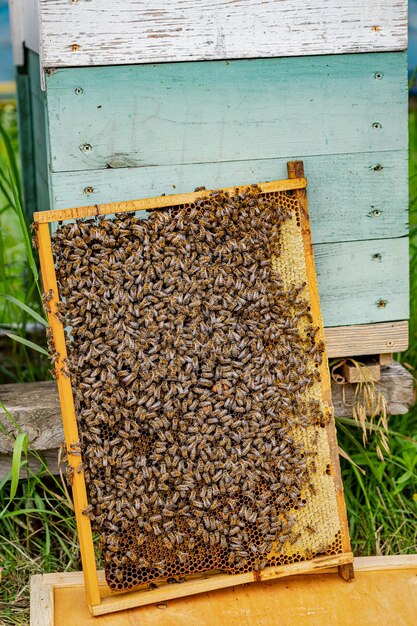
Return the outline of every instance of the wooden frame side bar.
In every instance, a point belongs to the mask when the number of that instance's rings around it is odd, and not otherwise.
[[[327,416],[331,418],[326,428],[330,451],[331,469],[334,480],[339,520],[341,527],[341,536],[343,553],[349,553],[351,550],[346,508],[344,499],[337,444],[335,425],[333,417],[334,413],[331,391],[331,381],[326,350],[323,351],[320,367],[320,373],[324,406]],[[298,201],[300,212],[300,218],[305,260],[306,265],[307,285],[310,297],[311,313],[313,324],[319,328],[317,338],[325,344],[325,340],[320,305],[317,279],[315,270],[314,257],[310,226],[306,188],[295,190],[294,195]],[[288,175],[290,179],[304,177],[304,167],[302,161],[290,161],[288,165]],[[346,580],[353,578],[353,569],[351,565],[353,558],[353,554],[350,562],[345,562],[339,571]]]
[[[39,254],[43,285],[45,293],[51,291],[52,297],[48,304],[50,310],[47,314],[55,348],[59,355],[56,366],[57,381],[68,460],[73,472],[73,483],[72,487],[75,513],[77,523],[82,563],[84,573],[87,601],[90,606],[99,604],[101,600],[99,590],[92,533],[90,520],[82,512],[88,504],[84,474],[82,470],[78,428],[76,419],[74,402],[70,378],[64,375],[62,371],[67,357],[67,352],[63,325],[56,315],[58,307],[59,297],[53,257],[49,224],[39,224],[38,233]]]
[[[34,213],[34,221],[39,224],[65,220],[91,217],[109,214],[113,214],[155,209],[195,202],[199,198],[207,197],[214,190],[201,190],[201,191],[182,194],[155,197],[123,202],[119,202],[66,209],[37,212]],[[291,179],[280,180],[256,184],[264,192],[285,191],[290,190],[305,189],[307,185],[306,179],[303,177]],[[236,191],[243,192],[249,185],[245,185],[226,188],[222,188],[223,191],[232,192]]]

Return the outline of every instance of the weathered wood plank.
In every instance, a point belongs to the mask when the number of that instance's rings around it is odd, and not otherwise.
[[[126,0],[122,3],[116,3],[112,0],[90,0],[86,2],[69,2],[65,0],[40,0],[41,30],[41,48],[43,56],[43,65],[49,67],[149,63],[164,61],[196,60],[291,56],[371,51],[404,50],[407,46],[407,0],[375,0],[365,4],[352,0],[329,0],[324,4],[319,0],[311,0],[307,3],[300,0],[236,0],[224,2],[195,0],[185,3],[178,0],[154,0],[144,3],[138,0]]]
[[[60,69],[46,77],[50,140],[51,171],[96,170],[110,168],[212,163],[288,157],[295,154],[321,155],[401,150],[407,148],[407,53],[365,54],[244,60],[225,62],[191,63]]]
[[[0,385],[0,398],[24,432],[28,434],[32,448],[40,453],[46,460],[52,471],[56,472],[58,454],[57,449],[64,439],[58,395],[55,381],[34,383]],[[389,414],[398,415],[406,413],[414,402],[413,377],[401,364],[394,362],[389,366],[381,367],[381,380],[375,387],[385,395]],[[332,388],[333,401],[336,417],[351,417],[355,396],[356,385],[347,384],[341,385],[333,383]],[[0,431],[0,476],[11,468],[11,454],[13,446],[13,440]],[[4,413],[0,409],[0,422],[11,432],[11,425]],[[35,463],[31,467],[38,467]]]
[[[58,447],[63,440],[60,406],[55,381],[43,382],[0,385],[0,400],[4,404],[23,431],[27,433],[33,449],[38,450],[47,450]],[[13,440],[0,430],[0,454],[8,453],[12,450]],[[13,426],[0,408],[0,422],[9,432],[13,432]]]
[[[393,152],[385,152],[296,157],[303,160],[308,181],[308,195],[313,243],[323,243],[401,237],[408,233],[408,151],[401,150]],[[285,178],[288,158],[161,166],[157,167],[124,168],[51,173],[51,209],[83,206],[94,203],[100,204],[175,193],[185,193],[202,185],[208,189]]]
[[[389,350],[393,352],[400,352],[406,350],[408,346],[408,321],[400,322],[357,325],[351,326],[329,327],[325,328],[325,334],[328,356],[332,358],[337,357],[341,357],[378,354],[385,354]],[[391,364],[392,360],[383,364],[387,365]]]
[[[409,293],[408,270],[409,255],[407,238],[385,239],[368,241],[319,244],[314,246],[315,260],[324,326],[336,326],[375,323],[409,318]]]
[[[394,362],[390,365],[381,367],[381,378],[379,382],[375,384],[375,389],[383,394],[387,402],[387,412],[391,415],[401,415],[406,413],[414,403],[415,399],[413,377],[410,372],[403,367],[400,363]],[[332,383],[332,396],[336,417],[352,417],[352,408],[356,403],[360,397],[356,396],[355,393],[357,388],[357,384],[340,384]]]
[[[35,453],[43,459],[43,464],[39,461],[38,457],[33,454],[28,454],[28,465],[32,472],[37,472],[46,465],[50,473],[57,475],[60,473],[58,464],[59,452],[59,448],[52,448],[49,450],[40,450]],[[0,454],[0,480],[2,480],[10,471],[12,467],[12,453],[4,454]],[[20,478],[24,478],[27,477],[27,471],[24,467],[20,472]],[[61,470],[65,475],[65,464],[63,464]]]
[[[33,575],[30,580],[30,622],[31,626],[54,626],[54,590],[52,586],[47,584],[47,582],[42,575]],[[83,581],[84,583],[84,578],[82,574]]]

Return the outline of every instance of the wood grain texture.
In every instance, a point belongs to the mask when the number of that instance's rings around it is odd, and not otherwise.
[[[408,233],[408,153],[405,149],[393,152],[383,152],[327,155],[323,156],[302,156],[308,181],[309,209],[313,243],[317,243],[401,237]],[[285,178],[287,158],[148,167],[89,170],[51,173],[50,182],[51,209],[82,206],[94,203],[99,204],[176,193],[185,193],[204,184],[208,189]],[[45,210],[40,204],[37,210]]]
[[[71,68],[57,70],[46,77],[50,141],[51,172],[80,170],[208,163],[283,158],[296,154],[321,155],[402,150],[407,148],[407,53],[366,54],[245,60],[222,62]]]
[[[28,465],[20,470],[20,478],[24,479],[28,477],[28,473],[26,467],[29,467],[31,472],[35,473],[47,466],[49,472],[54,475],[58,475],[60,473],[58,461],[59,452],[58,448],[52,448],[49,450],[42,450],[36,451],[36,454],[40,456],[42,460],[41,463],[38,457],[30,453],[28,455]],[[0,454],[0,480],[3,480],[11,472],[12,464],[12,453],[4,454]],[[61,470],[65,475],[65,465],[62,464]],[[60,422],[59,432],[60,430],[62,433],[62,426]],[[59,416],[59,420],[61,423],[61,419]],[[10,476],[6,479],[10,480]]]
[[[394,352],[400,352],[406,350],[408,346],[408,321],[402,321],[400,322],[357,325],[325,328],[325,333],[328,357],[356,356],[386,353],[388,348]]]
[[[316,244],[314,251],[322,313],[325,326],[338,326],[384,322],[407,319],[409,315],[408,272],[409,255],[407,238],[401,238],[327,244]]]
[[[414,623],[417,609],[416,592],[417,555],[410,556],[360,557],[355,559],[355,580],[348,585],[338,577],[334,568],[322,573],[307,574],[280,580],[264,582],[216,591],[143,607],[105,616],[91,617],[84,600],[83,577],[81,572],[36,576],[31,578],[31,594],[41,597],[38,588],[46,587],[54,591],[52,599],[55,616],[54,622],[49,619],[50,609],[48,599],[40,602],[35,615],[47,615],[49,620],[35,622],[31,615],[31,626],[63,626],[74,622],[79,626],[175,626],[186,624],[204,626],[249,626],[257,625],[274,626],[278,623],[283,626],[327,626],[331,624],[346,626],[361,624],[368,626],[387,626],[392,624],[407,626]],[[100,586],[105,587],[103,572],[99,571]]]
[[[42,65],[47,67],[101,65],[240,58],[290,56],[371,51],[402,50],[407,47],[407,0],[374,0],[365,4],[352,0],[329,0],[324,4],[319,0],[227,0],[223,2],[212,0],[194,0],[187,2],[176,0],[151,0],[145,3],[139,0],[125,0],[121,4],[110,0],[90,0],[86,2],[69,2],[65,0],[40,0]]]
[[[56,381],[4,385],[0,386],[0,398],[18,423],[23,432],[28,434],[32,450],[36,450],[44,459],[52,473],[58,473],[58,448],[64,438]],[[406,413],[414,403],[413,376],[401,364],[395,362],[381,368],[381,379],[376,388],[383,393],[387,403],[387,413],[391,415],[401,415]],[[352,417],[352,407],[357,399],[355,395],[357,386],[349,384],[340,385],[332,382],[332,399],[336,417]],[[13,440],[0,431],[0,481],[11,468],[13,444]],[[0,423],[10,431],[10,423],[3,411],[0,411]],[[31,458],[30,463],[33,470],[39,468],[39,462]]]
[[[54,588],[45,580],[43,576],[38,574],[31,577],[30,582],[30,622],[31,626],[54,626]]]
[[[375,389],[383,394],[387,402],[387,413],[390,415],[401,415],[408,412],[415,402],[415,398],[413,378],[409,371],[404,368],[400,363],[393,362],[391,365],[381,367],[381,380],[375,385]],[[340,384],[332,383],[332,396],[336,417],[352,417],[352,408],[358,400],[356,393],[358,388],[356,384]]]

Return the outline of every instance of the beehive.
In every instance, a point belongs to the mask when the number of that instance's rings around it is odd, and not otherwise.
[[[152,1],[144,6],[134,0],[118,3],[108,0],[70,2],[59,0],[17,0],[11,3],[19,96],[27,211],[55,209],[186,192],[202,184],[209,188],[284,178],[287,158],[303,158],[308,175],[312,231],[324,323],[336,347],[329,346],[331,356],[395,352],[405,348],[407,340],[408,294],[407,257],[407,0],[377,0],[365,8],[357,1],[330,0],[324,8],[319,0],[288,0],[187,3]],[[345,333],[345,327],[355,326],[354,335]]]
[[[215,572],[260,578],[264,571],[305,562],[306,569],[327,555],[336,565],[351,560],[337,460],[327,366],[322,338],[307,213],[303,192],[291,191],[306,185],[303,177],[264,185],[178,197],[162,197],[135,203],[37,214],[41,264],[53,339],[64,424],[73,428],[71,435],[65,430],[72,480],[86,480],[80,503],[76,483],[74,492],[77,517],[89,517],[100,536],[109,588],[123,592],[147,583],[183,583],[199,572],[213,577],[214,585],[222,586]],[[61,224],[64,219],[116,212],[116,217]],[[125,212],[134,206],[155,208],[146,221]],[[52,241],[57,267],[56,280],[47,222],[61,221]],[[79,523],[81,546],[92,535]],[[71,328],[72,341],[64,343],[63,324]],[[91,572],[91,556],[83,555],[84,569]],[[72,384],[80,443],[72,405]]]

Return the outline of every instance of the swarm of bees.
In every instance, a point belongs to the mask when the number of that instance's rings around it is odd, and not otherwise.
[[[58,313],[69,330],[69,370],[74,392],[89,505],[85,511],[100,537],[108,583],[112,589],[126,589],[161,578],[177,580],[191,572],[217,570],[233,573],[264,568],[270,551],[295,540],[293,511],[305,504],[309,491],[309,473],[314,470],[314,454],[303,449],[294,436],[295,429],[324,424],[320,404],[306,393],[318,379],[323,345],[318,341],[302,283],[288,288],[273,270],[270,257],[280,254],[280,228],[294,214],[294,201],[289,193],[264,193],[254,186],[234,193],[216,191],[194,203],[153,211],[145,221],[129,213],[110,219],[99,218],[60,225],[53,242],[61,302]]]

